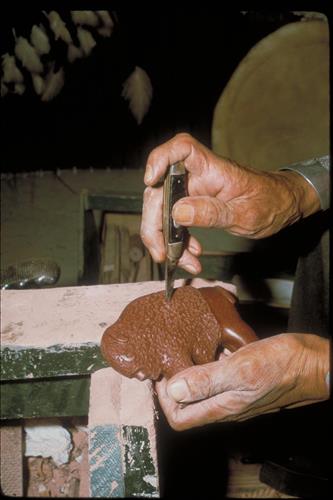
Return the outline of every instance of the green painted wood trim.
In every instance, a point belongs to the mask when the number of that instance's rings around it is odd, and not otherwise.
[[[65,379],[45,380],[39,381],[31,380],[16,382],[0,383],[1,419],[13,419],[64,416],[87,416],[89,408],[90,376],[84,376],[71,379]]]
[[[147,428],[139,426],[124,426],[122,429],[124,461],[125,466],[124,479],[126,497],[134,496],[135,497],[159,497],[158,486],[158,478],[154,463],[151,454],[151,445]]]
[[[114,212],[137,213],[141,213],[142,211],[143,198],[142,194],[138,194],[131,192],[123,192],[119,193],[113,192],[104,192],[94,193],[88,192],[86,199],[86,209],[93,209]]]
[[[1,352],[1,381],[10,381],[41,378],[81,375],[91,374],[98,369],[103,368],[108,366],[101,356],[99,345],[92,343],[87,344],[67,346],[60,344],[53,345],[46,348],[14,348],[6,346],[2,347]]]

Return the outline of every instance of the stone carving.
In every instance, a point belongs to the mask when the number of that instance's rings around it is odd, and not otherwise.
[[[255,332],[241,318],[235,306],[236,297],[221,287],[203,287],[198,289],[191,286],[186,286],[175,289],[171,302],[166,301],[164,292],[153,293],[136,299],[127,305],[116,322],[105,330],[101,343],[101,354],[115,370],[128,377],[136,377],[141,380],[147,379],[156,380],[162,375],[169,378],[183,369],[195,364],[203,364],[214,361],[221,346],[233,351],[257,339]]]

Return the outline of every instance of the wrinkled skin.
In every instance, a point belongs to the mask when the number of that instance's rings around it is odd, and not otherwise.
[[[141,231],[142,240],[156,262],[164,262],[165,252],[162,228],[163,187],[158,185],[158,181],[165,173],[169,165],[182,160],[188,172],[188,196],[178,201],[173,208],[173,217],[176,223],[190,227],[215,227],[224,229],[232,234],[255,239],[271,236],[287,226],[319,210],[320,204],[316,191],[301,175],[291,171],[266,172],[257,170],[216,155],[189,134],[181,133],[154,149],[148,156],[144,180],[146,185],[142,214]],[[188,241],[188,245],[179,261],[178,265],[191,273],[196,274],[202,270],[198,257],[202,251],[200,242],[192,235]]]
[[[104,357],[112,367],[127,377],[136,377],[141,380],[148,378],[156,381],[162,376],[169,378],[178,372],[194,364],[204,364],[215,360],[219,345],[225,347],[230,351],[234,351],[240,347],[257,339],[255,333],[240,317],[235,306],[236,298],[229,292],[221,287],[205,287],[198,289],[188,286],[175,289],[171,302],[166,301],[164,292],[153,293],[139,298],[128,304],[117,321],[104,332],[101,344],[101,350]]]
[[[283,333],[244,346],[228,356],[222,353],[219,360],[202,366],[190,367],[168,380],[164,379],[155,384],[161,406],[171,427],[179,431],[216,422],[241,421],[260,415],[277,411],[283,408],[291,408],[326,400],[329,396],[329,389],[325,380],[329,367],[329,352],[328,339],[309,334]]]
[[[258,239],[272,235],[321,209],[320,201],[316,190],[298,173],[291,171],[259,171],[215,154],[188,134],[181,133],[154,149],[148,156],[144,180],[146,187],[142,212],[141,235],[144,243],[157,263],[166,260],[162,230],[162,214],[163,194],[158,182],[172,163],[183,161],[188,172],[188,196],[178,201],[173,208],[173,217],[176,223],[190,227],[220,227],[233,234]],[[329,390],[325,380],[329,367],[329,342],[314,334],[286,333],[245,345],[229,356],[222,353],[220,359],[204,365],[190,367],[170,379],[155,382],[160,403],[171,426],[177,430],[231,420],[239,421],[269,412],[324,400],[329,397]],[[200,243],[192,235],[178,265],[191,273],[196,274],[202,270],[199,258],[202,250]]]

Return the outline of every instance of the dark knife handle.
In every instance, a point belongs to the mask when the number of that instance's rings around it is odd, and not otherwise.
[[[183,162],[178,162],[170,166],[164,181],[163,196],[163,230],[167,256],[172,261],[179,259],[182,254],[186,244],[188,236],[188,231],[186,227],[176,224],[172,217],[172,210],[175,203],[180,199],[187,196],[187,172]]]

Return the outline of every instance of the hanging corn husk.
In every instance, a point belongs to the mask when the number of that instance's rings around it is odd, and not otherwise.
[[[34,47],[30,44],[26,38],[20,36],[16,39],[15,50],[15,54],[20,61],[22,62],[23,66],[27,69],[32,73],[43,73],[43,66],[37,53]]]
[[[39,55],[43,55],[49,53],[50,49],[50,45],[49,40],[44,30],[36,25],[35,24],[32,28],[31,33],[30,40],[36,51]]]
[[[1,97],[4,97],[8,92],[8,88],[6,84],[1,81]]]
[[[56,11],[52,11],[48,13],[50,14],[46,14],[50,24],[50,28],[51,28],[55,36],[56,40],[60,39],[64,41],[64,42],[68,44],[72,43],[72,38],[67,28],[65,23],[60,16]]]
[[[23,76],[21,72],[17,66],[15,57],[10,55],[7,53],[2,56],[3,79],[3,82],[16,82],[18,83],[23,82]]]
[[[86,10],[75,10],[71,11],[71,16],[74,23],[78,25],[86,25],[94,27],[98,26],[99,22],[99,20],[95,12]]]
[[[102,11],[97,11],[97,15],[98,15],[103,25],[103,26],[99,27],[97,30],[100,35],[104,37],[110,37],[113,31],[114,23],[108,11],[106,11],[100,10]]]
[[[138,124],[140,125],[149,108],[152,97],[152,86],[148,74],[141,68],[137,66],[127,80],[124,82],[123,87],[122,96],[129,101],[129,107]]]
[[[14,93],[19,94],[17,95],[22,95],[25,91],[26,88],[24,84],[22,83],[16,83],[14,89]]]
[[[91,51],[95,47],[96,43],[96,42],[90,32],[80,27],[77,30],[77,35],[80,42],[80,45],[82,50],[85,55],[86,56],[90,55]]]
[[[108,11],[104,10],[98,10],[100,11],[96,11],[96,13],[101,20],[105,27],[113,28],[114,24],[114,23]]]
[[[113,29],[112,28],[107,26],[105,26],[98,28],[97,31],[101,36],[106,37],[110,37],[112,33]]]
[[[82,50],[74,45],[75,44],[69,44],[67,53],[67,57],[69,62],[72,63],[77,59],[82,58],[84,55]]]
[[[44,80],[43,79],[40,75],[36,74],[33,74],[32,77],[33,86],[35,91],[37,95],[41,95],[44,90],[45,86]]]
[[[55,96],[59,94],[64,84],[64,71],[62,67],[56,72],[54,72],[54,65],[52,65],[45,79],[45,86],[44,91],[41,97],[42,102],[46,102],[52,100]]]

